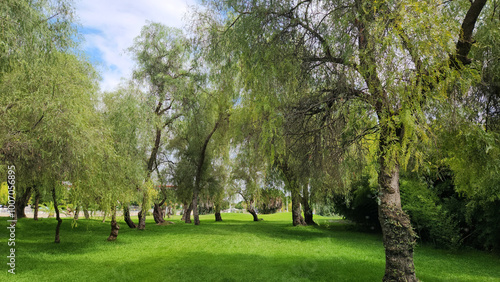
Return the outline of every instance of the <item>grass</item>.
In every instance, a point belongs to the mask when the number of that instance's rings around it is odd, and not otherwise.
[[[158,226],[152,220],[147,222],[146,231],[130,230],[124,222],[120,222],[121,229],[117,242],[106,242],[111,226],[98,220],[79,220],[77,228],[71,228],[71,219],[65,219],[62,225],[60,244],[53,244],[56,219],[42,219],[38,222],[28,219],[19,220],[16,231],[16,276],[7,273],[7,263],[8,248],[7,243],[6,218],[0,218],[4,224],[0,242],[0,266],[0,281],[380,281],[383,276],[385,263],[383,246],[380,235],[362,233],[351,230],[348,225],[332,218],[316,217],[321,226],[291,227],[291,213],[262,215],[263,221],[253,223],[249,214],[222,214],[224,222],[214,222],[213,215],[201,216],[201,226],[181,223],[178,217],[173,217],[174,225]],[[476,251],[464,251],[452,252],[419,245],[414,254],[417,276],[423,281],[500,281],[500,257]]]

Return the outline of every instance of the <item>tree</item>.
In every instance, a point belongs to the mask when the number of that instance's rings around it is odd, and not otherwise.
[[[414,234],[408,217],[401,208],[399,185],[400,168],[405,168],[415,149],[412,145],[418,140],[425,140],[424,112],[426,103],[446,92],[445,82],[453,79],[454,71],[463,69],[471,60],[467,58],[473,42],[472,37],[475,24],[487,0],[477,0],[465,8],[455,3],[423,2],[410,1],[398,3],[363,1],[350,2],[294,1],[284,3],[275,1],[209,1],[213,8],[222,11],[226,25],[224,35],[227,39],[225,52],[238,54],[243,76],[248,76],[257,81],[246,85],[254,96],[268,97],[260,100],[282,101],[299,92],[296,83],[307,82],[318,92],[322,91],[339,99],[362,102],[371,108],[365,114],[376,117],[378,149],[379,219],[381,223],[386,253],[386,273],[383,280],[416,281],[413,259]],[[259,85],[277,77],[282,79],[290,76],[280,84],[282,88],[275,92]],[[456,11],[461,14],[466,11],[461,28],[454,23]],[[322,105],[321,112],[329,109],[327,102]],[[310,74],[306,80],[301,79],[302,74]],[[283,89],[287,87],[290,94],[286,96]]]
[[[162,139],[174,121],[181,116],[180,108],[185,95],[189,78],[189,61],[190,47],[188,41],[179,29],[170,28],[158,23],[150,23],[141,30],[141,35],[136,38],[133,45],[129,50],[134,57],[137,65],[134,75],[135,80],[144,84],[148,89],[149,97],[147,101],[153,116],[151,123],[153,135],[149,156],[146,160],[145,169],[147,173],[146,179],[150,179],[159,164],[157,159],[159,150],[161,149]],[[139,215],[139,222],[138,229],[145,230],[145,217],[149,207],[147,201],[146,192],[144,192],[142,205]]]

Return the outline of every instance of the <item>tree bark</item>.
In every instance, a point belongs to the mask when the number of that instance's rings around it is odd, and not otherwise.
[[[30,198],[33,187],[27,187],[25,191],[22,193],[16,193],[16,200],[15,213],[16,219],[25,218],[26,216],[25,212],[25,208],[27,205]]]
[[[55,239],[54,243],[60,243],[60,227],[62,223],[62,219],[60,217],[60,213],[58,207],[56,192],[55,185],[52,190],[52,193],[54,208],[56,215],[57,224],[56,228]]]
[[[106,239],[109,241],[113,241],[117,239],[118,233],[120,228],[116,220],[116,207],[114,207],[112,215],[111,226],[111,232],[108,238]]]
[[[292,201],[292,221],[294,226],[302,225],[306,225],[306,223],[303,218],[301,212],[301,205],[300,207],[301,198],[300,194],[298,190],[298,187],[292,187],[291,191]]]
[[[164,218],[165,216],[165,211],[162,207],[165,201],[166,200],[164,200],[159,203],[154,203],[154,207],[153,214],[154,219],[157,224],[160,224],[165,222]]]
[[[198,202],[198,192],[196,188],[194,192],[193,190],[193,196],[192,203],[193,213],[194,223],[195,225],[199,225],[200,223],[199,217]]]
[[[187,204],[184,205],[185,208],[187,206],[187,209],[185,209],[184,216],[183,214],[185,223],[192,223],[191,219],[192,203],[190,203],[188,207]]]
[[[216,223],[218,221],[222,221],[222,219],[220,209],[220,204],[216,204],[215,207],[215,219]]]
[[[385,275],[382,281],[417,281],[413,260],[413,252],[415,244],[415,233],[411,225],[409,217],[401,208],[399,184],[399,167],[396,165],[389,173],[385,173],[388,167],[382,167],[379,177],[380,193],[379,192],[380,204],[378,208],[379,218],[383,233],[383,239],[386,257],[386,264]]]
[[[74,215],[74,220],[78,220],[79,218],[80,206],[78,205],[77,204]]]
[[[90,219],[90,215],[88,209],[88,207],[84,207],[83,211],[84,213],[85,219],[88,219],[86,220]]]
[[[313,212],[309,202],[309,193],[307,185],[304,185],[303,190],[303,194],[302,203],[304,215],[304,221],[306,225],[318,225],[314,222],[313,217]]]
[[[145,224],[146,219],[146,215],[148,210],[148,206],[147,204],[148,202],[147,195],[144,195],[143,200],[141,207],[141,211],[138,214],[139,221],[137,229],[140,230],[145,230],[145,228],[146,222]]]
[[[132,220],[130,216],[130,213],[129,206],[125,205],[124,204],[123,209],[124,219],[127,224],[129,228],[133,228],[135,229],[137,227],[135,223]]]
[[[39,202],[40,198],[40,192],[38,188],[37,187],[36,191],[34,207],[34,220],[37,221],[38,221]]]

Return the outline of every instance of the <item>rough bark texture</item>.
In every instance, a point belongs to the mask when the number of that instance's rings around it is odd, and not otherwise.
[[[53,187],[52,192],[53,201],[54,205],[54,211],[55,209],[57,223],[55,235],[55,243],[60,243],[60,227],[62,223],[62,219],[60,217],[60,213],[58,207],[56,192],[55,187]]]
[[[383,173],[383,169],[379,176],[380,192],[379,196],[381,202],[378,208],[379,218],[383,233],[383,239],[386,257],[386,264],[385,275],[382,281],[417,281],[413,259],[413,252],[415,244],[415,234],[412,228],[409,217],[401,208],[399,185],[399,168],[397,165],[388,173]]]
[[[127,224],[129,228],[135,228],[137,227],[135,223],[132,220],[130,216],[130,211],[128,206],[126,205],[124,205],[123,208],[124,220]]]
[[[298,189],[293,189],[292,187],[291,191],[292,197],[292,221],[294,226],[301,225],[306,225],[304,218],[302,217],[301,210],[300,201],[301,203],[301,197],[299,192]]]
[[[163,206],[163,205],[165,201],[164,199],[163,201],[159,203],[155,203],[154,206],[153,215],[154,219],[157,224],[160,224],[165,222],[164,218],[165,216],[165,209]]]
[[[309,192],[306,185],[303,189],[303,194],[302,203],[304,215],[304,220],[305,224],[310,225],[316,225],[316,224],[313,219],[313,212],[309,202]]]
[[[220,204],[216,204],[215,207],[215,219],[216,223],[218,221],[222,221],[222,219],[220,211]]]
[[[40,193],[38,189],[36,189],[35,201],[34,206],[34,220],[37,221],[38,221],[39,202],[40,198]]]
[[[191,202],[185,211],[183,217],[184,215],[184,219],[185,223],[192,223],[191,218],[192,204]],[[185,207],[188,205],[186,204],[183,206]]]
[[[25,212],[25,207],[27,206],[33,187],[29,187],[22,193],[16,193],[16,198],[15,215],[17,219],[24,218],[26,217]]]
[[[117,239],[118,233],[120,228],[116,220],[116,208],[115,208],[112,215],[111,226],[111,232],[108,238],[106,239],[109,241],[113,241]]]

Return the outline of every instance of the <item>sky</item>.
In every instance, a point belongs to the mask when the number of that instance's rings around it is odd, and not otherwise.
[[[196,0],[80,0],[75,3],[76,13],[81,26],[79,31],[84,37],[85,41],[83,45],[84,50],[100,73],[102,78],[100,85],[102,91],[111,91],[119,85],[121,78],[130,78],[134,64],[132,58],[125,50],[132,45],[134,38],[139,35],[142,27],[149,21],[160,22],[168,26],[181,28],[186,25],[185,19],[189,6],[193,6]]]

